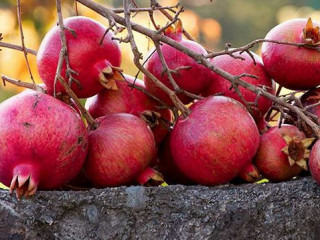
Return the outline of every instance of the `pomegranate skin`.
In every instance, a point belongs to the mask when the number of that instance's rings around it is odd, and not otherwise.
[[[262,45],[262,58],[266,71],[275,81],[286,88],[296,90],[313,88],[320,84],[320,76],[319,72],[320,64],[320,54],[316,51],[318,50],[306,48],[265,42]],[[269,31],[264,39],[279,41],[298,43],[305,43],[303,35],[303,29],[306,28],[307,19],[292,19],[278,25]],[[314,23],[315,26],[319,26],[319,23]]]
[[[282,135],[284,134],[293,137],[297,137],[297,139],[302,140],[306,138],[304,133],[302,132],[296,127],[292,125],[283,124],[280,129],[276,126],[269,129],[265,134],[261,135],[259,148],[256,155],[254,159],[254,163],[262,175],[271,181],[276,182],[286,181],[291,179],[295,176],[299,175],[302,170],[302,168],[296,164],[290,167],[288,156],[287,154],[283,152],[283,148],[287,146],[287,144]]]
[[[27,196],[35,193],[36,189],[53,189],[61,186],[76,176],[80,170],[84,162],[87,152],[88,140],[87,131],[79,115],[70,107],[64,103],[48,95],[34,91],[25,91],[10,98],[0,104],[0,181],[8,186],[16,187],[16,183],[13,179],[17,173],[19,175],[17,181],[22,184],[20,181],[30,179],[29,186],[20,186],[16,188],[19,198],[22,188]],[[30,187],[32,182],[32,189],[24,189]]]
[[[199,101],[192,105],[190,109],[191,113],[187,119],[180,117],[171,133],[170,140],[171,151],[173,159],[183,174],[195,182],[206,185],[215,185],[225,183],[235,178],[244,167],[249,164],[255,154],[259,144],[259,135],[258,130],[253,118],[243,106],[238,102],[230,98],[221,96],[212,96]]]
[[[147,124],[141,119],[131,114],[121,113],[115,113],[97,119],[98,123],[100,124],[96,130],[91,130],[89,133],[89,149],[88,156],[84,165],[84,170],[88,179],[92,182],[94,186],[101,187],[108,187],[124,185],[134,181],[139,174],[145,169],[156,155],[156,147],[153,135]]]
[[[255,53],[251,52],[255,60],[256,65],[253,60],[248,53],[245,52],[241,54],[237,53],[233,54],[244,59],[236,59],[228,55],[218,56],[210,60],[212,64],[228,72],[233,75],[240,75],[245,73],[254,75],[259,78],[257,79],[250,77],[245,77],[241,78],[241,80],[260,87],[264,86],[270,94],[275,94],[275,85],[273,81],[267,74],[264,69],[263,64],[261,58],[257,55]],[[230,90],[231,84],[232,83],[212,71],[211,76],[211,82],[209,86],[203,94],[205,96],[221,93],[225,96],[230,97],[244,104],[242,100],[232,87]],[[252,109],[252,114],[255,120],[258,121],[268,111],[272,104],[272,101],[262,96],[260,96],[258,100],[258,110]],[[255,102],[258,95],[240,86],[239,87],[240,93],[247,102]]]
[[[90,18],[79,16],[64,19],[64,25],[75,32],[75,37],[69,30],[65,30],[67,42],[69,60],[71,68],[79,74],[72,76],[81,83],[81,88],[76,82],[72,82],[72,89],[78,97],[83,98],[89,97],[95,95],[104,88],[99,81],[100,75],[105,68],[113,66],[119,67],[121,63],[121,55],[118,42],[112,39],[113,34],[110,30],[106,35],[101,45],[101,41],[107,28],[98,22]],[[59,26],[54,26],[46,35],[40,45],[37,56],[37,65],[40,76],[47,87],[49,92],[54,92],[54,80],[60,52],[61,48],[60,30]],[[56,84],[56,93],[65,93],[63,86],[59,83]],[[62,70],[62,75],[66,80],[66,66],[64,63]]]
[[[181,69],[176,73],[172,73],[172,76],[179,87],[189,92],[196,94],[202,93],[209,83],[209,75],[211,71],[198,63],[190,57],[178,50],[164,43],[161,47],[162,52],[169,69],[175,70],[181,67],[191,67],[188,69]],[[161,61],[155,49],[151,50],[147,59],[150,58],[146,63],[146,69],[149,71],[166,86],[173,90],[173,88],[166,73],[163,72]],[[185,47],[199,54],[206,55],[206,50],[199,44],[193,41],[182,39],[182,30],[178,28],[175,33],[171,32],[165,34]],[[156,96],[170,106],[174,106],[169,96],[155,84],[145,74],[144,79],[146,88],[149,92]],[[185,104],[191,103],[192,99],[182,94],[178,94],[179,99]]]
[[[320,184],[320,141],[318,140],[313,146],[310,153],[309,162],[309,169],[312,176],[315,181],[319,184]]]
[[[92,97],[87,99],[85,106],[86,108],[93,117],[96,118],[109,114],[116,113],[129,113],[134,115],[140,117],[146,113],[146,111],[151,111],[159,113],[165,121],[171,122],[172,118],[172,112],[168,109],[158,109],[159,103],[152,99],[140,90],[128,86],[128,83],[132,84],[134,83],[137,87],[145,88],[144,82],[142,80],[136,79],[128,75],[124,75],[126,81],[118,81],[116,82],[118,89],[117,91],[106,89]],[[169,128],[166,123],[160,120],[154,119],[153,120],[158,122],[158,124],[151,123],[151,128],[154,134],[156,142],[159,143],[164,139],[168,132]]]

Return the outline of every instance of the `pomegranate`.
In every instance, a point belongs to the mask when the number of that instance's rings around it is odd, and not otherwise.
[[[72,89],[78,97],[83,98],[89,97],[95,95],[104,88],[114,88],[116,87],[113,79],[121,79],[118,72],[121,61],[121,56],[119,47],[117,41],[112,40],[113,34],[110,30],[104,37],[107,28],[100,23],[90,18],[79,16],[64,19],[64,24],[66,28],[65,32],[66,36],[70,66],[76,72],[73,76],[78,82],[69,80]],[[37,65],[40,76],[47,87],[49,93],[54,91],[54,81],[60,53],[61,47],[60,30],[59,26],[54,26],[46,35],[41,44],[37,56]],[[58,82],[55,87],[57,95],[65,92],[64,87]],[[66,80],[66,64],[64,64],[61,73]]]
[[[97,118],[108,114],[117,113],[129,113],[141,117],[147,121],[151,128],[154,134],[156,142],[160,143],[168,133],[172,116],[170,109],[158,109],[159,104],[154,100],[141,91],[128,86],[128,84],[134,84],[141,88],[145,88],[143,81],[134,78],[128,75],[124,75],[126,81],[118,81],[116,82],[118,90],[117,91],[105,89],[93,97],[87,99],[85,107],[94,118]]]
[[[98,118],[97,121],[100,124],[98,128],[89,132],[89,149],[88,156],[84,165],[84,170],[89,180],[97,187],[118,186],[129,183],[136,179],[139,174],[145,169],[156,155],[156,149],[154,137],[148,125],[141,119],[131,114],[123,113],[115,113]]]
[[[240,79],[244,81],[257,86],[267,89],[269,93],[275,94],[275,84],[267,74],[264,69],[262,61],[260,57],[254,53],[250,51],[251,56],[245,52],[241,54],[237,53],[233,54],[244,59],[236,59],[228,55],[217,56],[217,57],[211,59],[211,63],[216,66],[234,75],[238,75],[246,73],[251,74],[258,78],[244,77]],[[211,74],[211,82],[209,86],[202,95],[206,96],[221,93],[225,96],[233,98],[243,103],[244,103],[240,97],[231,86],[230,82],[219,75],[213,72]],[[266,98],[261,96],[257,98],[257,94],[254,93],[240,86],[239,87],[240,92],[244,100],[250,103],[255,103],[257,100],[257,107],[252,106],[250,109],[251,112],[256,121],[260,119],[268,110],[272,106],[272,101]],[[252,56],[254,60],[253,62]]]
[[[159,163],[158,163],[161,173],[163,173],[165,178],[168,183],[173,184],[182,184],[186,185],[192,183],[190,179],[183,174],[174,161],[172,155],[170,145],[170,133],[165,139],[160,146],[159,151]]]
[[[180,117],[171,133],[170,140],[170,146],[173,159],[181,171],[194,182],[207,185],[213,185],[225,183],[235,178],[246,165],[249,164],[255,154],[259,144],[259,133],[256,125],[252,117],[244,107],[238,102],[230,98],[222,96],[212,96],[199,101],[194,104],[190,107],[191,113],[188,118]]]
[[[17,197],[33,195],[38,189],[51,189],[58,188],[76,176],[80,170],[84,162],[87,152],[88,138],[86,129],[78,114],[70,107],[64,103],[48,95],[34,91],[25,91],[8,99],[0,104],[0,181],[10,187],[11,193],[15,188]]]
[[[141,173],[140,173],[136,179],[137,181],[140,185],[149,186],[153,186],[166,185],[162,174],[158,171],[153,168],[149,167],[148,167]]]
[[[318,140],[313,146],[310,153],[309,164],[309,168],[312,176],[315,181],[319,184],[320,184],[320,151],[319,153],[320,147],[320,141]]]
[[[320,55],[318,51],[319,41],[320,43],[319,23],[313,23],[310,17],[309,19],[292,19],[278,25],[269,31],[265,38],[266,39],[270,40],[295,43],[302,44],[306,44],[307,47],[301,47],[264,42],[262,45],[262,57],[265,68],[268,74],[279,84],[287,88],[296,90],[299,89],[306,89],[315,87],[320,84],[320,76],[319,72],[320,62]]]
[[[280,129],[276,126],[269,129],[265,134],[261,135],[260,146],[254,159],[254,163],[263,176],[272,181],[277,182],[289,180],[298,175],[303,169],[307,170],[307,165],[306,160],[309,156],[309,152],[308,148],[312,142],[314,138],[306,138],[304,133],[300,131],[297,127],[287,124],[283,124]]]
[[[260,179],[260,173],[256,166],[254,164],[250,163],[248,165],[241,170],[238,176],[239,177],[243,180],[247,182],[253,183]]]
[[[164,43],[161,48],[164,58],[169,68],[173,71],[172,76],[179,87],[189,92],[196,94],[200,94],[207,86],[209,82],[209,75],[211,71],[198,63],[190,57],[176,49]],[[150,51],[146,65],[146,69],[151,72],[154,76],[171,89],[173,89],[167,74],[163,72],[163,68],[159,56],[154,49]],[[176,28],[170,27],[166,29],[165,35],[169,37],[197,53],[202,54],[206,54],[205,48],[193,41],[182,39],[182,25],[180,21],[177,21]],[[144,76],[145,85],[147,90],[162,100],[170,106],[174,106],[169,96],[162,90],[150,79],[146,76]],[[182,94],[178,94],[178,96],[184,104],[190,103],[192,99]]]

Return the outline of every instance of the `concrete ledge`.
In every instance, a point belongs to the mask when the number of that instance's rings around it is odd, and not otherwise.
[[[260,184],[226,185],[215,187],[191,186],[174,186],[153,188],[137,187],[127,187],[100,189],[93,189],[89,191],[45,191],[39,192],[31,199],[24,199],[19,202],[5,191],[0,191],[0,239],[125,239],[244,239],[320,239],[320,187],[309,176],[298,180],[275,184]]]

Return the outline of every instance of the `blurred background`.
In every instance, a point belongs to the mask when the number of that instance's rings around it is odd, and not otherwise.
[[[272,0],[268,1],[258,0],[181,0],[180,3],[185,7],[185,11],[180,15],[185,28],[191,36],[210,50],[222,50],[226,43],[231,43],[233,47],[239,47],[257,39],[264,38],[268,31],[277,24],[292,18],[303,17],[303,18],[312,17],[313,21],[320,22],[320,0]],[[45,34],[57,21],[55,1],[31,0],[22,0],[22,22],[24,31],[26,47],[37,50]],[[4,37],[3,41],[21,46],[21,42],[17,20],[16,5],[16,0],[0,0],[0,32]],[[31,81],[22,52],[9,49],[1,48],[0,57],[0,73],[14,78],[29,82]],[[130,45],[122,42],[121,47],[123,55],[122,67],[127,74],[135,75],[137,70],[132,61]],[[8,84],[5,88],[0,81],[0,102],[23,89]],[[135,36],[139,49],[145,56],[152,47],[151,43],[144,35],[136,34]],[[88,16],[108,25],[108,21],[94,12],[79,4],[77,4],[79,15]],[[76,15],[75,4],[73,0],[63,0],[63,17]],[[148,13],[138,13],[132,20],[140,24],[153,29]],[[41,81],[37,73],[35,57],[29,54],[28,57],[35,80],[40,84]],[[109,7],[118,8],[122,6],[122,0],[95,0]],[[155,12],[154,16],[157,24],[162,26],[169,22],[161,13]],[[177,4],[177,0],[162,0],[158,3],[164,6],[171,6]],[[150,0],[137,0],[138,7],[149,7]],[[259,45],[254,49],[259,55]],[[126,36],[125,31],[118,36]]]

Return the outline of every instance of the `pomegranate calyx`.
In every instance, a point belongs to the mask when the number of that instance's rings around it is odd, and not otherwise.
[[[313,27],[313,23],[311,18],[309,17],[307,21],[306,26],[303,30],[303,38],[305,42],[309,45],[316,46],[320,45],[320,35],[319,26],[315,27]]]
[[[157,186],[161,185],[166,184],[162,174],[154,169],[150,167],[148,167],[138,176],[136,180],[140,185],[149,186]]]
[[[118,89],[116,82],[117,81],[124,81],[125,79],[122,74],[123,70],[120,68],[109,65],[107,67],[103,68],[101,72],[99,74],[99,81],[101,85],[107,89],[115,90],[119,90]]]
[[[291,137],[287,135],[283,134],[283,138],[287,144],[282,150],[288,157],[288,161],[290,166],[292,166],[296,164],[302,168],[307,171],[308,169],[306,161],[309,157],[310,151],[308,148],[312,143],[314,140],[314,138],[308,138],[301,140],[296,137]]]
[[[15,167],[14,171],[14,175],[11,182],[9,192],[11,195],[15,189],[17,199],[20,200],[22,196],[28,197],[33,195],[36,193],[38,185],[38,177],[37,173],[33,167],[33,166],[26,164],[22,164]]]
[[[150,128],[153,128],[159,125],[159,119],[161,118],[161,114],[158,112],[153,111],[149,110],[146,110],[141,113],[141,118],[148,124]]]
[[[182,34],[183,30],[182,23],[180,19],[179,19],[175,22],[175,26],[174,27],[171,25],[167,27],[164,31],[164,33],[166,36],[178,41],[180,41],[182,38]]]

